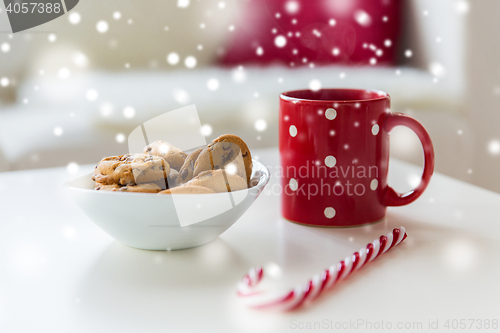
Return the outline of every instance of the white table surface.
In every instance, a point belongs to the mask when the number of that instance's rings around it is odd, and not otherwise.
[[[306,227],[287,222],[280,216],[279,197],[270,193],[278,179],[273,177],[265,192],[236,224],[214,241],[199,248],[169,252],[137,250],[118,243],[93,224],[66,195],[62,183],[70,177],[65,167],[41,170],[0,173],[0,332],[223,332],[370,331],[370,327],[381,331],[389,325],[396,331],[420,332],[429,330],[429,322],[439,325],[439,331],[452,331],[453,326],[465,321],[467,327],[460,332],[493,331],[491,323],[500,319],[499,255],[500,251],[500,196],[436,173],[427,191],[419,200],[408,206],[388,209],[387,220],[377,224],[358,228],[330,229]],[[261,265],[273,274],[270,285],[295,286],[401,224],[407,228],[408,239],[333,288],[307,307],[287,314],[246,309],[235,296],[235,285],[250,267]],[[409,182],[420,173],[420,168],[397,161],[391,161],[390,182],[398,190],[410,188]],[[278,163],[277,149],[253,151],[273,174]],[[80,166],[79,174],[91,171],[93,166]]]

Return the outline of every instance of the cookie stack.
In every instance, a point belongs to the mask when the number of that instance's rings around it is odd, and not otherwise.
[[[240,190],[248,188],[252,170],[252,161],[250,152],[245,142],[238,136],[227,134],[214,139],[207,147],[197,149],[188,155],[174,146],[164,141],[156,141],[145,147],[143,153],[108,157],[101,160],[95,169],[92,179],[96,182],[95,190],[172,194],[214,193]]]

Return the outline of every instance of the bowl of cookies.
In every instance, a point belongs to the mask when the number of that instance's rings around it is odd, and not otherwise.
[[[118,241],[132,247],[149,250],[174,250],[190,248],[205,244],[215,239],[237,221],[258,197],[270,179],[269,170],[261,163],[252,159],[250,151],[244,141],[236,135],[221,135],[206,146],[185,152],[164,141],[156,141],[145,146],[143,152],[103,158],[97,165],[93,173],[80,176],[65,183],[65,186],[76,203],[95,224]]]

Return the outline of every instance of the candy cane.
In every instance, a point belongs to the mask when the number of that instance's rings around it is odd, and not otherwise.
[[[382,235],[364,248],[327,269],[301,285],[297,285],[294,289],[283,293],[275,292],[267,292],[257,291],[256,288],[265,275],[262,267],[252,268],[237,285],[237,294],[248,306],[256,308],[273,308],[281,310],[291,310],[299,307],[303,304],[311,301],[317,297],[324,291],[330,288],[338,282],[346,278],[351,274],[401,242],[406,239],[407,235],[404,227],[398,227],[386,235]]]

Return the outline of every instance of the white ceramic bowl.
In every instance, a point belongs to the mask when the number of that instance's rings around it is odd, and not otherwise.
[[[76,178],[65,183],[70,195],[84,212],[94,223],[111,236],[122,243],[135,248],[151,250],[173,250],[190,248],[205,244],[215,239],[237,221],[258,197],[269,180],[269,170],[261,163],[254,160],[252,174],[251,187],[245,190],[226,193],[161,195],[145,193],[130,193],[94,190],[94,183],[91,179],[91,173]]]

